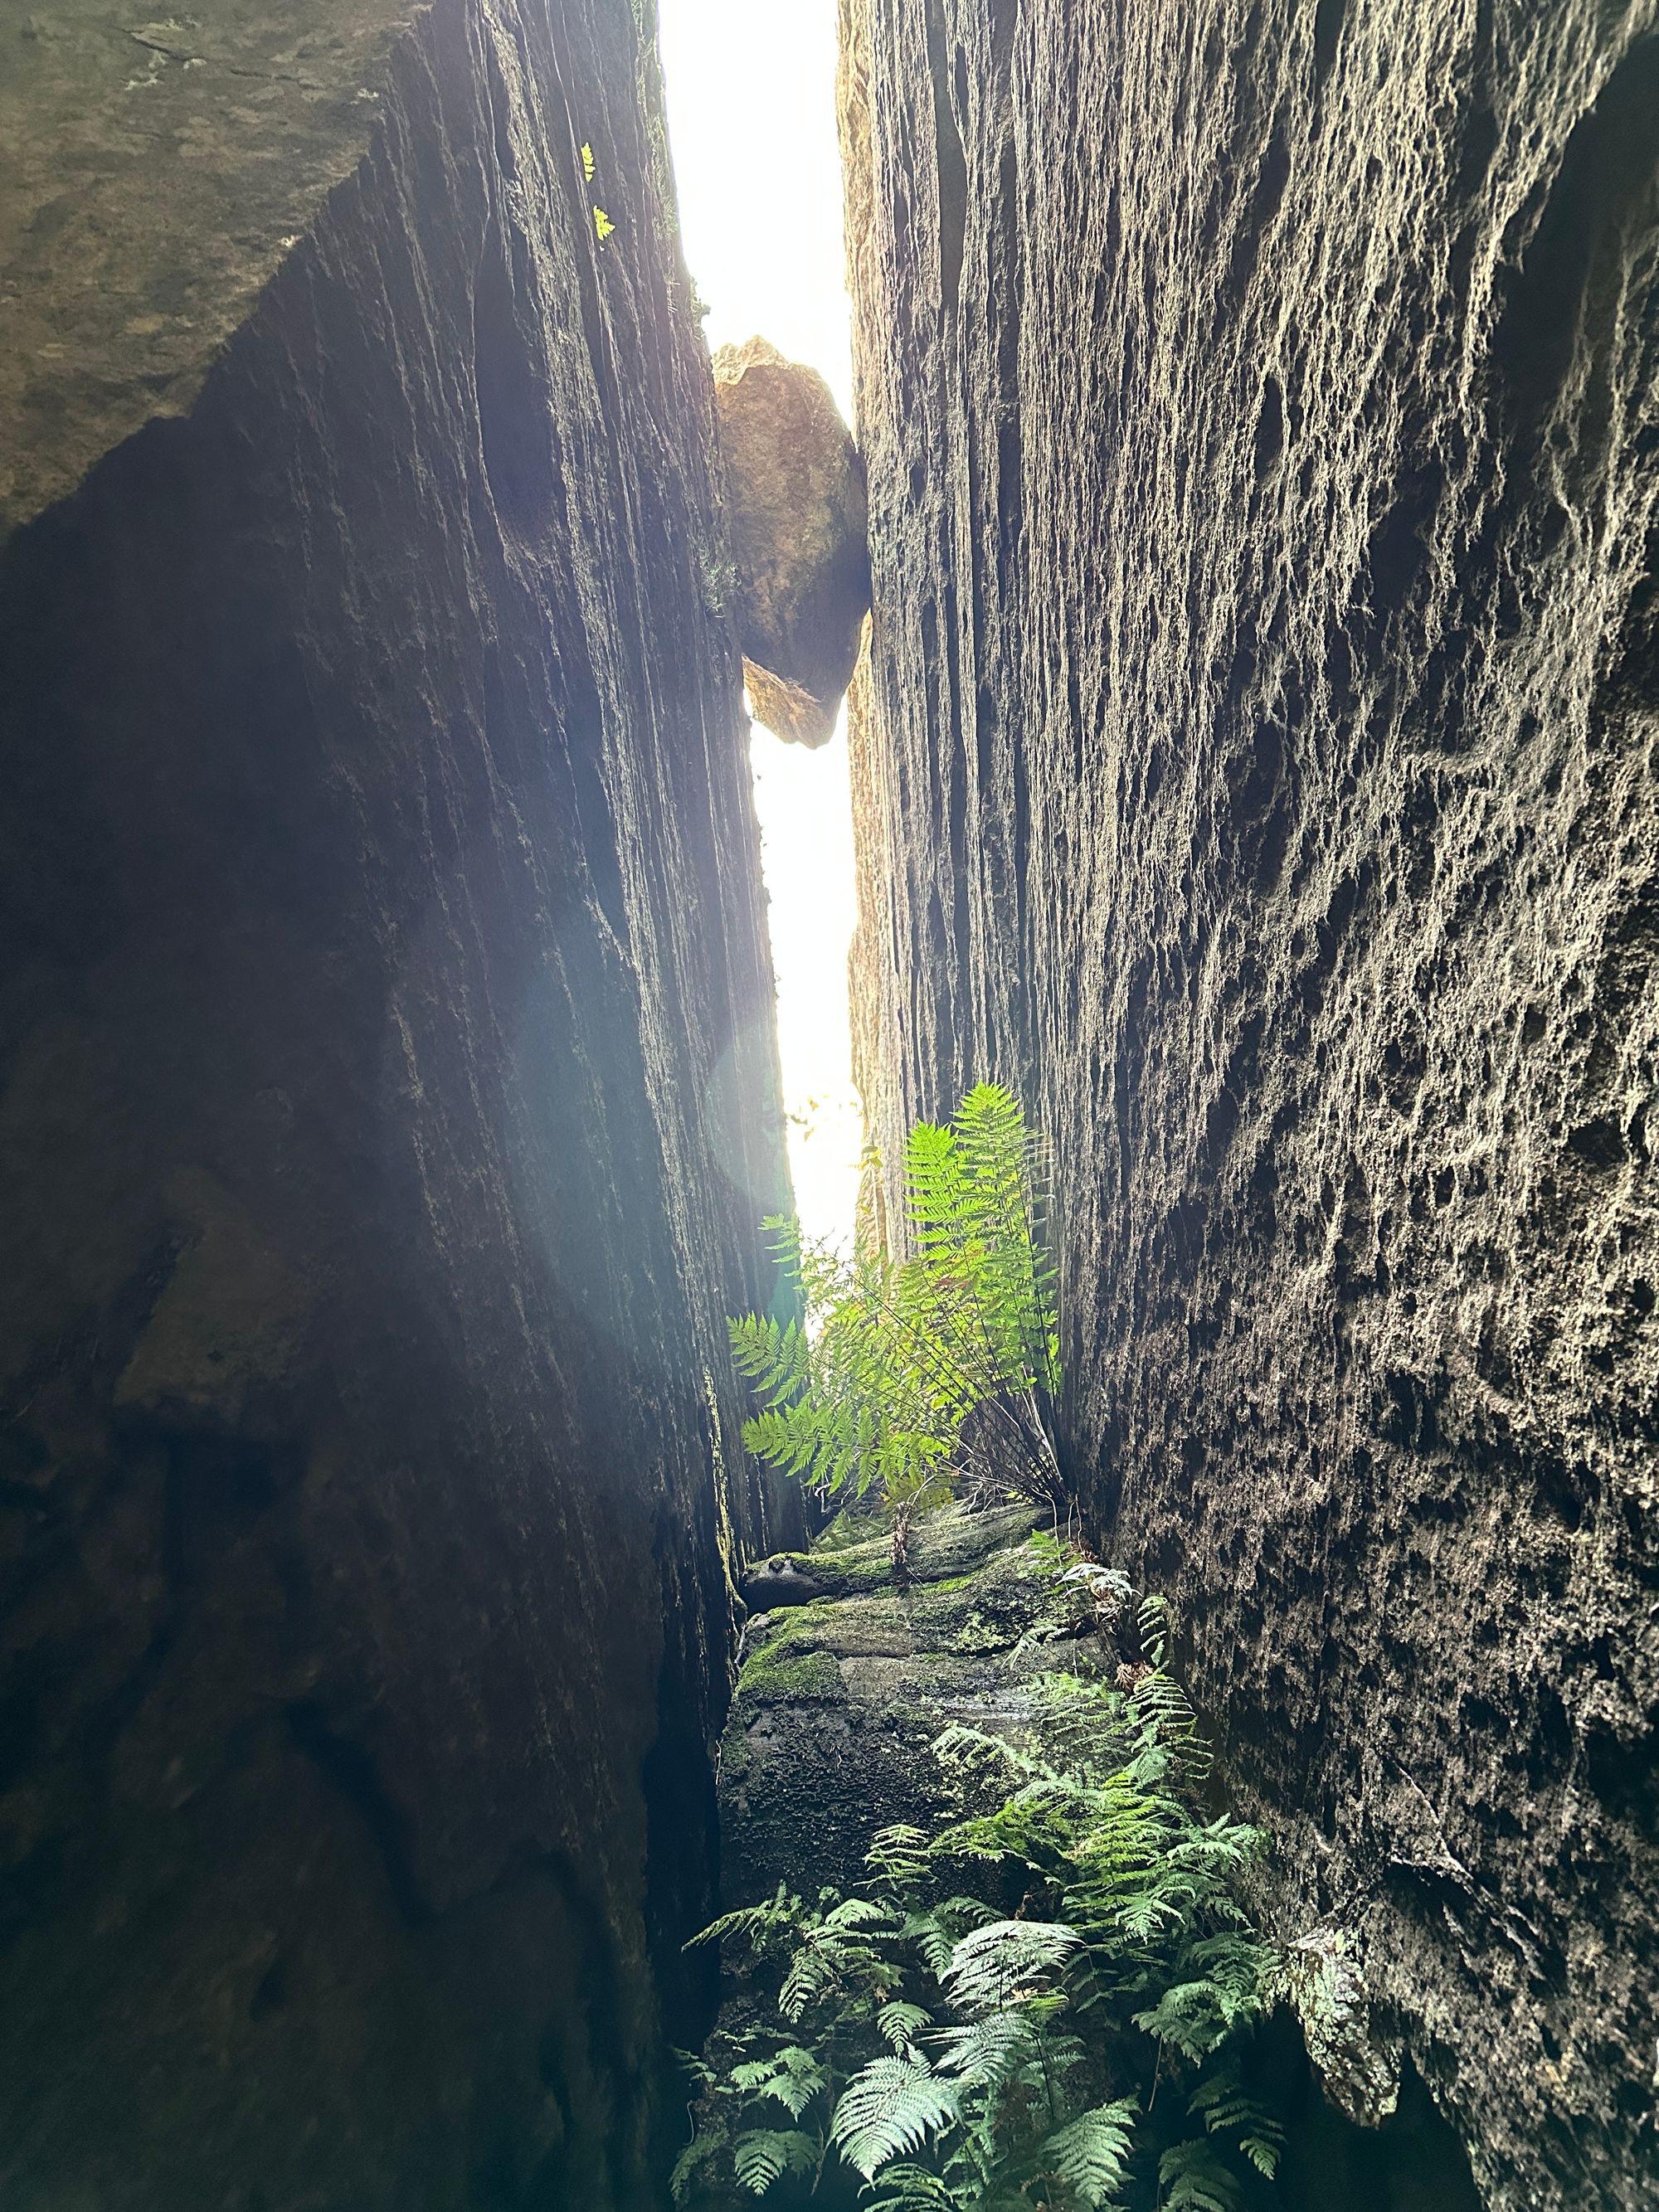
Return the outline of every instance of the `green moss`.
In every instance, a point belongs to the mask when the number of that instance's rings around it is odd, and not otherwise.
[[[755,1652],[777,1654],[787,1645],[811,1644],[826,1631],[836,1616],[833,1601],[821,1598],[804,1606],[785,1609],[769,1616],[767,1626],[756,1637],[752,1647]]]
[[[893,1565],[890,1547],[884,1547],[867,1557],[844,1557],[837,1562],[837,1571],[850,1586],[861,1589],[890,1584],[893,1579]]]
[[[740,1724],[732,1723],[726,1729],[721,1741],[720,1764],[720,1774],[722,1785],[738,1784],[748,1775],[754,1763],[745,1732]]]
[[[956,1651],[965,1653],[989,1652],[1007,1648],[1012,1639],[1006,1626],[1000,1626],[988,1620],[976,1609],[949,1636],[950,1647]]]
[[[845,1687],[839,1664],[829,1653],[815,1650],[790,1650],[790,1638],[764,1645],[746,1664],[738,1683],[738,1699],[770,1704],[805,1702],[845,1702]]]

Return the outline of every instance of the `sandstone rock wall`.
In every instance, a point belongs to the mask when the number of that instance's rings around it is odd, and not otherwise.
[[[1651,1157],[1659,1036],[1659,645],[1652,581],[1659,471],[1659,32],[1651,4],[1380,0],[844,0],[842,100],[857,322],[858,432],[869,469],[875,609],[856,787],[866,901],[854,957],[866,1092],[888,1158],[904,1123],[987,1073],[1018,1084],[1057,1145],[1070,1459],[1088,1510],[1125,1559],[1180,1601],[1198,1692],[1225,1728],[1229,1765],[1278,1830],[1283,1923],[1347,1925],[1495,2207],[1654,2203],[1659,1561],[1659,1225]]]
[[[679,2112],[660,2069],[664,2026],[686,2038],[678,1942],[707,1909],[714,1840],[708,1740],[724,1698],[737,1550],[785,1537],[741,1471],[722,1317],[770,1289],[752,1226],[784,1188],[771,1008],[735,641],[713,608],[720,566],[709,376],[678,262],[649,33],[628,0],[439,0],[424,10],[198,4],[201,17],[130,31],[72,6],[0,25],[9,173],[52,190],[6,237],[6,375],[27,400],[0,435],[19,526],[0,550],[0,1212],[8,1225],[0,1308],[0,2201],[21,2212],[456,2212],[460,2206],[656,2206]]]

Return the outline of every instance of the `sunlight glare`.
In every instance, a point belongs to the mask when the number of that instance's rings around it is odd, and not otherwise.
[[[686,261],[708,312],[704,327],[711,349],[761,333],[790,357],[817,368],[851,421],[850,314],[844,283],[841,175],[835,116],[836,0],[659,0],[659,27],[669,125]],[[856,912],[845,718],[834,739],[817,752],[787,744],[756,726],[750,748],[779,1000],[778,1030],[797,1208],[809,1232],[841,1238],[851,1235],[863,1124],[851,1073],[845,963]]]

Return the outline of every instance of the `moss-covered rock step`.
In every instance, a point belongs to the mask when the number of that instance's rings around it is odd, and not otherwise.
[[[1030,1542],[1043,1517],[1023,1505],[975,1513],[951,1508],[914,1525],[901,1571],[885,1525],[842,1519],[807,1552],[775,1554],[744,1581],[750,1611],[736,1694],[721,1747],[720,1776],[724,1898],[728,1907],[756,1899],[786,1882],[852,1884],[875,1832],[898,1820],[926,1821],[939,1809],[939,1781],[929,1746],[952,1723],[1010,1728],[1028,1717],[1031,1680],[1046,1670],[1092,1671],[1105,1663],[1091,1605]]]

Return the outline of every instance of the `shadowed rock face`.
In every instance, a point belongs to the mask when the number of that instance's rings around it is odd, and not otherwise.
[[[731,541],[737,573],[736,611],[750,699],[757,720],[781,738],[814,747],[829,741],[855,665],[870,596],[863,466],[822,376],[787,360],[763,338],[752,338],[740,347],[723,346],[714,358],[717,420],[728,496]]]
[[[1282,1923],[1343,1923],[1496,2206],[1634,2206],[1652,2202],[1659,1547],[1654,1516],[1659,1339],[1653,1115],[1659,1053],[1659,657],[1654,614],[1659,40],[1650,5],[1134,5],[845,0],[843,81],[860,423],[872,501],[873,654],[854,742],[866,905],[855,957],[862,1076],[886,1158],[908,1115],[946,1109],[974,1075],[1013,1080],[1056,1141],[1071,1462],[1090,1510],[1127,1563],[1172,1593],[1236,1781],[1276,1828]]]
[[[0,2197],[10,2212],[458,2212],[458,2207],[656,2206],[678,2101],[664,2092],[663,2028],[686,2038],[681,1939],[707,1911],[714,1837],[708,1741],[722,1707],[739,1551],[787,1540],[741,1469],[723,1318],[770,1291],[750,1225],[784,1194],[770,1001],[735,647],[703,594],[720,554],[710,381],[675,250],[653,64],[628,6],[435,3],[355,82],[341,62],[312,136],[210,125],[224,236],[245,219],[251,264],[224,276],[191,225],[189,98],[245,80],[167,58],[131,95],[159,135],[122,196],[63,152],[61,99],[12,158],[28,173],[61,156],[60,237],[131,218],[98,271],[104,325],[153,314],[160,212],[173,204],[197,337],[89,413],[78,303],[29,296],[75,351],[60,414],[32,356],[33,506],[73,484],[0,550],[0,753],[6,791],[0,938]],[[262,9],[278,73],[244,96],[287,100],[307,9]],[[199,3],[191,44],[242,63],[238,9]],[[118,92],[90,64],[79,144],[97,149]],[[280,200],[304,219],[266,285],[265,210]],[[23,263],[27,286],[81,281],[79,251]],[[599,243],[578,152],[587,142],[615,234]]]
[[[0,293],[6,334],[0,349],[0,531],[22,522],[70,490],[102,454],[153,417],[187,413],[214,359],[334,186],[347,178],[368,148],[379,115],[374,99],[394,37],[421,10],[410,0],[217,0],[198,12],[155,17],[102,0],[53,0],[38,9],[9,9],[0,27]]]

